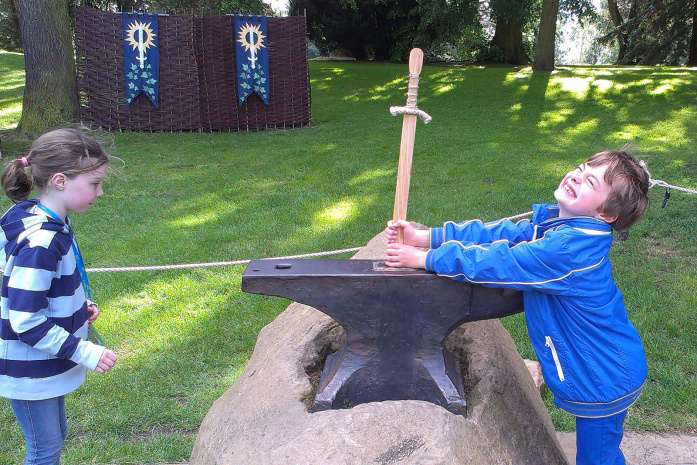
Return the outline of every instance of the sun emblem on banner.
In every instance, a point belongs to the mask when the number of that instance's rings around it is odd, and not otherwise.
[[[151,28],[151,22],[146,23],[138,21],[134,21],[133,23],[130,23],[124,40],[132,46],[133,50],[139,49],[139,56],[137,59],[140,63],[140,68],[144,68],[145,57],[145,53],[150,46],[155,46],[153,39],[156,35]]]
[[[247,22],[239,28],[238,37],[238,41],[245,50],[245,52],[250,52],[251,66],[254,70],[256,61],[256,54],[260,48],[265,47],[263,40],[266,36],[260,32],[260,25],[251,25]]]

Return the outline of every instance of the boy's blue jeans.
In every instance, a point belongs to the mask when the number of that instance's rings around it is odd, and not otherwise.
[[[576,465],[625,465],[624,457],[619,447],[623,434],[623,421],[628,411],[624,411],[610,417],[590,418],[576,417],[576,443],[577,447],[576,460]]]
[[[25,437],[27,450],[24,465],[58,465],[64,438],[67,433],[67,424],[64,405],[64,396],[54,398],[32,401],[10,399],[10,404],[21,428]]]

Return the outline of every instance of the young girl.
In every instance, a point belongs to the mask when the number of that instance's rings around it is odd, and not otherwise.
[[[67,214],[84,212],[103,194],[102,185],[109,157],[98,143],[74,129],[59,129],[47,133],[35,140],[27,156],[10,161],[3,169],[0,180],[5,193],[15,203],[0,220],[0,268],[3,272],[0,298],[0,396],[8,398],[25,437],[27,449],[25,464],[58,464],[66,428],[64,396],[81,385],[85,378],[86,368],[103,373],[114,365],[116,357],[112,351],[86,340],[88,327],[99,314],[96,305],[87,299],[89,291],[84,265]],[[32,188],[36,188],[39,198],[27,200]]]

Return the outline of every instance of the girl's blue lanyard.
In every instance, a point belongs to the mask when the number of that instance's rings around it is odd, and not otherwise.
[[[71,247],[75,255],[77,268],[81,279],[84,291],[88,300],[91,300],[91,295],[89,283],[83,259],[79,249],[75,235],[70,226],[70,221],[66,214],[65,224],[67,225],[71,241]],[[37,202],[37,206],[51,217],[62,222],[63,221],[57,214],[47,207],[39,202]]]

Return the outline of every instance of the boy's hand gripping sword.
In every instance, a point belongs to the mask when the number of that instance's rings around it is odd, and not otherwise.
[[[393,222],[401,219],[406,220],[407,205],[415,134],[416,120],[418,115],[426,124],[431,120],[431,116],[416,107],[416,103],[418,91],[418,83],[423,61],[423,53],[421,49],[415,48],[410,51],[409,62],[409,74],[406,107],[390,107],[391,115],[403,114],[403,120],[400,147],[396,189],[393,216]],[[399,227],[397,242],[403,243],[403,232]]]

